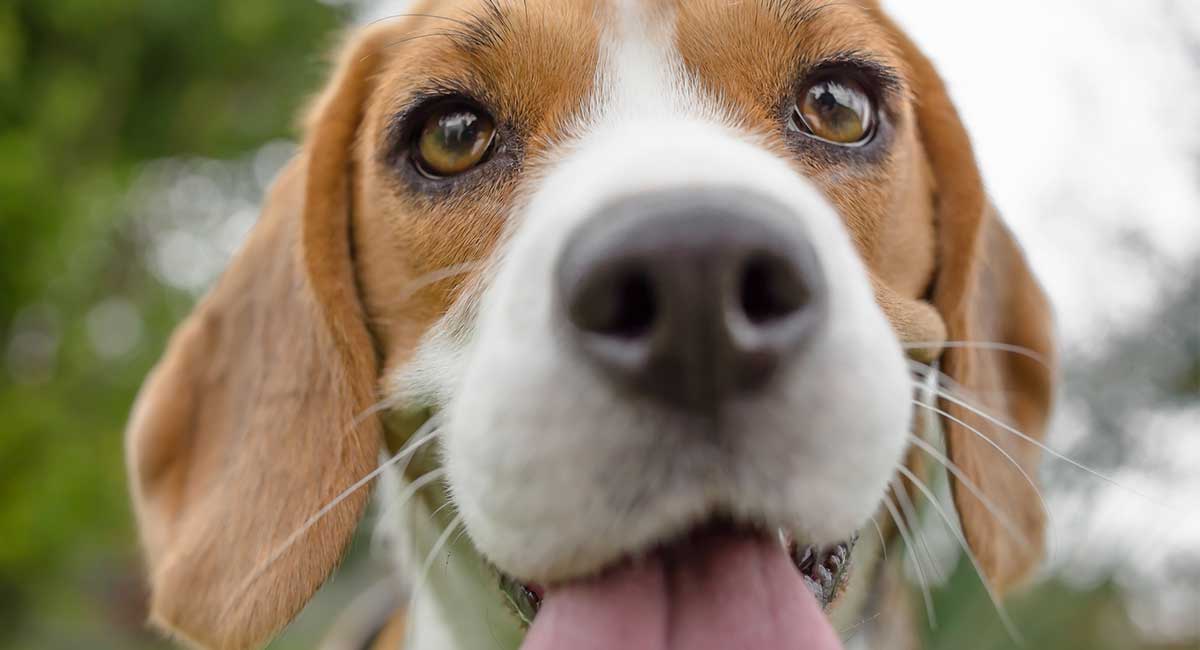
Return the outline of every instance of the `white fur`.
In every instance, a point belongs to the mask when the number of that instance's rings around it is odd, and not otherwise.
[[[443,413],[443,456],[453,496],[475,546],[500,569],[522,580],[548,582],[586,574],[682,533],[718,512],[789,531],[813,543],[833,543],[856,531],[876,509],[904,449],[911,416],[910,382],[901,348],[875,302],[865,270],[834,208],[809,181],[723,118],[717,103],[688,78],[675,51],[669,17],[643,13],[634,0],[618,0],[620,20],[605,37],[596,93],[555,160],[541,160],[542,172],[528,176],[524,200],[511,215],[511,231],[478,295],[457,305],[390,384],[397,400],[427,402]],[[620,197],[661,189],[715,187],[758,193],[790,208],[791,218],[778,224],[813,240],[829,286],[830,323],[766,393],[729,404],[728,419],[737,429],[721,446],[704,442],[684,415],[620,395],[565,343],[561,336],[553,270],[566,242],[600,207]]]

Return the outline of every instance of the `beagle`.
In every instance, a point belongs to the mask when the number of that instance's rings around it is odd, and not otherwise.
[[[130,485],[149,571],[152,622],[193,646],[259,648],[297,615],[344,554],[376,484],[383,520],[415,599],[398,617],[408,649],[842,648],[849,625],[878,609],[887,570],[865,570],[882,539],[905,533],[905,515],[933,494],[926,481],[948,479],[964,545],[991,591],[1003,595],[1040,561],[1044,516],[1032,480],[1053,392],[1053,346],[1048,304],[1008,231],[986,199],[967,135],[932,65],[872,0],[425,0],[353,37],[306,122],[303,149],[281,174],[246,245],[173,339],[135,404],[126,439]]]

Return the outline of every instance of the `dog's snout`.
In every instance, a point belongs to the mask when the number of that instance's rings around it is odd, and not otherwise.
[[[754,194],[729,190],[690,190],[637,195],[611,204],[576,233],[561,258],[557,279],[570,335],[586,356],[619,383],[693,411],[715,409],[725,398],[761,389],[825,319],[825,286],[815,250],[795,218],[784,206]]]

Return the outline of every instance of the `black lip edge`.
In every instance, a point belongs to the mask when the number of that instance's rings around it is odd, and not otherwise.
[[[789,541],[786,548],[796,570],[823,610],[827,610],[835,601],[848,581],[853,553],[858,537],[857,532],[847,540],[826,546],[807,544],[802,546],[794,541]],[[532,624],[540,609],[542,598],[530,585],[505,573],[494,566],[501,589],[508,604],[526,628]],[[784,542],[779,537],[779,529],[769,533],[762,525],[730,525],[722,520],[697,527],[654,547],[658,549],[686,543],[695,536],[727,531],[746,532]],[[631,555],[611,564],[609,568],[620,566],[635,556]]]

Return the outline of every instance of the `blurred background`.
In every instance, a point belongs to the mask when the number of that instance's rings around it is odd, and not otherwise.
[[[344,27],[396,13],[402,3],[373,0],[192,0],[186,3],[127,0],[5,0],[0,3],[0,648],[166,648],[143,624],[143,589],[123,470],[122,429],[132,397],[173,327],[214,279],[254,221],[263,190],[295,149],[295,113],[322,81],[329,51]],[[1200,118],[1200,3],[1185,1],[1012,0],[1002,3],[893,0],[885,3],[938,63],[967,121],[992,194],[1022,240],[1057,306],[1065,356],[1065,392],[1050,441],[1055,449],[1114,480],[1120,487],[1050,457],[1042,471],[1052,512],[1051,553],[1039,582],[1008,605],[1030,649],[1200,649]],[[948,570],[934,591],[939,628],[927,631],[928,648],[1014,648],[972,572],[933,521],[923,531],[942,552]],[[344,600],[373,572],[367,543],[360,543],[341,572],[274,648],[310,648]]]

